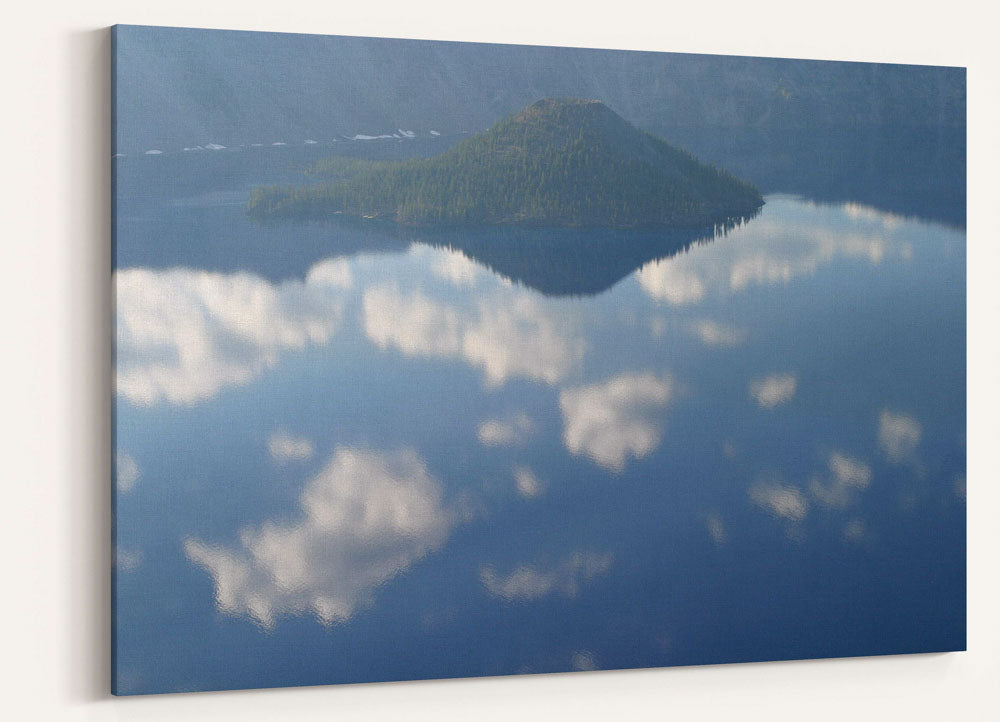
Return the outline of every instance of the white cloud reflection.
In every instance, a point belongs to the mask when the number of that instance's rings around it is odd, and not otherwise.
[[[810,275],[837,258],[853,258],[877,266],[891,258],[906,260],[912,253],[912,245],[901,235],[905,228],[900,217],[851,203],[838,206],[806,203],[778,196],[769,197],[764,215],[714,241],[712,251],[703,253],[696,247],[669,259],[651,262],[638,271],[637,276],[640,286],[649,297],[674,305],[692,305],[712,296],[723,296],[741,292],[753,286],[785,284],[797,278]],[[769,217],[769,209],[788,210],[779,223]]]
[[[799,488],[784,484],[777,480],[761,479],[750,488],[749,493],[751,500],[775,516],[793,522],[799,522],[805,519],[809,510],[808,500]]]
[[[312,443],[309,439],[294,437],[283,431],[277,431],[268,438],[268,450],[273,459],[280,462],[303,461],[310,459],[315,452]]]
[[[792,374],[777,374],[751,381],[749,385],[749,395],[763,408],[771,409],[794,398],[797,386],[797,377]]]
[[[522,564],[506,575],[498,574],[492,567],[484,566],[480,571],[480,580],[489,593],[508,602],[523,602],[535,600],[554,593],[558,593],[568,597],[575,597],[584,582],[607,573],[610,569],[613,562],[613,555],[606,553],[576,552],[560,564],[547,568],[541,565]]]
[[[177,404],[191,404],[215,395],[221,388],[244,385],[276,363],[283,352],[329,342],[339,322],[343,305],[342,292],[352,284],[346,261],[330,260],[316,264],[304,280],[274,284],[249,273],[225,274],[186,269],[158,271],[139,268],[120,270],[115,273],[117,341],[116,392],[138,405],[151,405],[161,401]]]
[[[642,458],[654,450],[659,444],[662,431],[662,410],[672,398],[673,383],[671,377],[644,373],[618,375],[604,383],[565,389],[560,394],[559,400],[564,422],[563,440],[570,453],[586,455],[598,464],[615,472],[622,472],[628,457]]]
[[[706,294],[705,284],[696,270],[687,268],[679,261],[685,257],[679,256],[671,259],[654,261],[641,268],[637,273],[640,285],[651,298],[665,301],[672,305],[684,305],[696,303],[702,300]]]
[[[523,443],[535,429],[534,421],[526,413],[520,413],[511,418],[487,419],[480,424],[477,431],[477,436],[481,444],[488,446],[503,446]]]
[[[843,205],[844,212],[854,220],[861,220],[879,224],[888,229],[894,229],[901,225],[905,219],[904,217],[893,213],[855,202],[848,202]]]
[[[115,554],[115,563],[117,571],[124,573],[136,571],[142,564],[144,560],[144,556],[141,551],[135,550],[127,550],[119,548]]]
[[[363,301],[365,330],[369,338],[382,349],[395,348],[407,356],[444,357],[458,358],[483,371],[488,387],[502,386],[510,377],[518,376],[554,384],[559,382],[579,363],[583,353],[583,342],[567,331],[565,320],[549,312],[535,297],[522,292],[500,304],[482,298],[474,309],[466,310],[431,299],[419,291],[404,295],[396,286],[387,284],[366,289]]]
[[[455,250],[441,250],[436,253],[437,259],[431,267],[433,273],[459,287],[466,287],[474,285],[481,270],[477,264],[462,253]]]
[[[745,247],[729,267],[728,286],[732,292],[739,292],[753,285],[771,285],[785,284],[796,278],[812,275],[822,266],[839,257],[859,258],[878,266],[888,252],[887,242],[880,234],[866,235],[854,233],[836,233],[823,223],[814,227],[799,225],[790,229],[781,225],[766,222],[756,229],[758,234],[771,234],[775,241],[772,245]],[[799,236],[785,235],[791,232]]]
[[[531,468],[523,465],[515,466],[514,472],[514,476],[518,493],[523,497],[528,498],[533,498],[539,495],[543,489],[543,485]]]
[[[210,545],[192,538],[184,542],[186,556],[212,574],[217,605],[222,612],[249,617],[268,628],[279,615],[312,613],[325,624],[349,620],[357,610],[372,603],[376,589],[446,542],[454,522],[454,516],[443,504],[441,484],[429,474],[424,462],[412,451],[389,453],[342,448],[338,448],[325,468],[309,481],[300,497],[301,518],[293,522],[270,522],[241,531],[239,545],[233,549]]]
[[[843,539],[848,542],[854,544],[858,544],[863,542],[868,538],[870,534],[865,523],[860,519],[852,519],[845,524],[841,534]]]
[[[115,457],[115,471],[116,485],[119,492],[124,493],[130,492],[135,486],[141,475],[138,465],[130,455],[122,451],[118,451]]]
[[[856,492],[866,489],[870,486],[872,478],[872,471],[868,465],[841,452],[835,451],[830,454],[828,462],[830,477],[829,481],[825,481],[815,478],[810,482],[809,491],[817,501],[824,506],[841,509],[847,507],[853,500]]]
[[[719,514],[712,512],[706,517],[706,527],[714,543],[718,546],[722,546],[727,542],[728,535],[723,521]]]
[[[897,463],[902,462],[913,454],[920,441],[922,433],[921,425],[915,418],[907,414],[894,412],[885,409],[880,414],[878,435],[880,444],[890,461]]]
[[[707,346],[722,348],[731,348],[743,344],[747,339],[748,335],[745,330],[730,325],[724,324],[707,319],[703,319],[693,323],[693,330],[696,336]]]

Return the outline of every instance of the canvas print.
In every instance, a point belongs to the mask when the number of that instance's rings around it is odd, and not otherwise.
[[[597,670],[962,650],[966,643],[965,70],[959,68],[127,26],[113,28],[114,549],[113,568],[113,692],[132,694]]]

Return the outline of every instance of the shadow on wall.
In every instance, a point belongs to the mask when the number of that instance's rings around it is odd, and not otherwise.
[[[71,100],[72,111],[64,118],[64,134],[76,151],[66,158],[74,209],[69,224],[74,234],[66,245],[68,271],[73,307],[67,311],[75,338],[68,346],[86,352],[66,369],[70,369],[71,411],[63,420],[67,427],[65,437],[73,442],[72,457],[63,480],[63,499],[71,525],[66,567],[57,571],[70,581],[62,607],[71,611],[66,640],[68,669],[64,670],[72,701],[89,702],[109,698],[111,657],[110,635],[111,575],[111,411],[112,391],[111,326],[113,306],[110,278],[111,240],[110,214],[111,98],[110,30],[106,28],[71,34],[64,60],[73,83],[64,93]]]

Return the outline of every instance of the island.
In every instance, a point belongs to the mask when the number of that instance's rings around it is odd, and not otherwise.
[[[297,187],[279,186],[258,187],[252,190],[247,212],[258,219],[315,219],[343,216],[421,227],[515,225],[519,226],[622,229],[658,227],[681,228],[727,225],[754,216],[765,201],[754,185],[696,159],[693,155],[631,125],[599,100],[542,99],[436,156],[398,161],[370,161],[335,156],[314,169],[325,181]]]

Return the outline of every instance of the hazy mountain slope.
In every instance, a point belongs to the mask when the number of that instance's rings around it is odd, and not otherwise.
[[[502,45],[117,26],[114,41],[117,75],[116,152],[128,153],[209,143],[233,144],[331,138],[344,134],[393,132],[400,128],[444,132],[479,131],[540,97],[597,97],[642,129],[673,138],[673,129],[693,127],[797,129],[821,126],[897,125],[963,127],[965,120],[965,73],[964,69]]]

